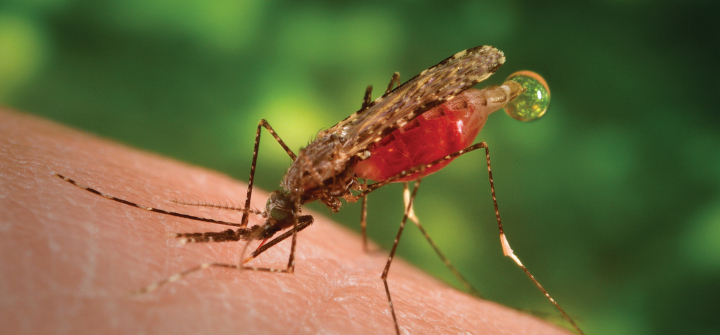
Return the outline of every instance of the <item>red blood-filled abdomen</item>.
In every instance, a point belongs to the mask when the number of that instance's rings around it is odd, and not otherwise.
[[[356,177],[378,181],[382,181],[403,171],[422,164],[427,164],[471,145],[487,119],[488,114],[487,109],[481,107],[485,100],[478,89],[471,89],[464,92],[452,100],[447,102],[424,113],[374,144],[369,149],[371,155],[368,159],[361,161],[356,165],[355,171]],[[428,175],[440,170],[453,160],[449,160],[425,170],[423,174]],[[395,181],[397,182],[412,181],[419,177],[419,173],[414,174]]]

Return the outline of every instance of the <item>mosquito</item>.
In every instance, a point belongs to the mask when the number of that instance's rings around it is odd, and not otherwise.
[[[210,262],[194,267],[143,288],[137,293],[147,293],[194,272],[215,266],[243,270],[288,273],[294,273],[297,233],[314,223],[311,215],[302,215],[302,205],[315,201],[321,202],[333,212],[338,212],[342,205],[341,198],[350,203],[362,200],[361,223],[364,249],[366,245],[367,195],[382,186],[397,182],[404,183],[405,212],[381,277],[383,282],[396,333],[401,334],[387,279],[403,230],[408,219],[414,222],[445,264],[470,292],[479,295],[443,254],[421,225],[413,210],[413,203],[423,178],[443,168],[458,156],[484,148],[491,190],[503,253],[514,261],[580,335],[584,333],[534,277],[514,253],[505,235],[499,213],[493,180],[488,145],[484,142],[472,144],[491,113],[502,108],[513,118],[524,121],[537,119],[546,112],[549,102],[549,89],[543,78],[533,72],[523,71],[511,75],[502,85],[476,89],[470,88],[491,76],[506,61],[503,52],[491,46],[479,46],[459,52],[400,85],[399,72],[393,74],[384,95],[371,101],[372,86],[367,87],[360,109],[329,129],[321,131],[311,143],[296,154],[287,146],[266,120],[261,120],[257,126],[250,174],[244,208],[231,208],[205,203],[178,203],[188,205],[239,210],[243,213],[241,223],[236,223],[192,216],[144,206],[92,189],[62,175],[58,177],[85,190],[123,204],[167,215],[233,227],[221,232],[180,233],[174,236],[187,243],[245,241],[238,264]],[[271,192],[264,211],[250,209],[261,132],[264,127],[293,160],[278,190]],[[279,269],[244,265],[286,238],[292,238],[287,267]],[[249,213],[264,218],[263,223],[248,228]],[[260,239],[260,245],[245,258],[249,242]],[[411,193],[407,183],[415,181]],[[283,235],[272,237],[284,230]]]

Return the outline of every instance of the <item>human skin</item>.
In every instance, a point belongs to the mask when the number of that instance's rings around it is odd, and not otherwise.
[[[179,244],[172,233],[220,231],[227,227],[159,214],[124,205],[80,189],[56,177],[56,172],[103,192],[147,206],[239,223],[241,215],[237,212],[204,209],[173,204],[170,199],[243,203],[247,186],[221,174],[129,148],[31,116],[0,108],[0,285],[0,329],[7,334],[79,333],[218,334],[391,334],[395,332],[380,274],[387,259],[387,252],[363,253],[361,238],[354,233],[313,212],[316,223],[298,234],[295,274],[266,273],[215,268],[203,270],[139,296],[131,292],[205,262],[236,263],[244,243]],[[568,334],[567,330],[509,308],[462,293],[395,258],[390,271],[389,283],[402,334]],[[284,241],[253,260],[251,265],[285,268],[290,242]],[[257,189],[253,194],[253,207],[263,209],[267,194]],[[254,214],[250,219],[250,226],[261,223]]]

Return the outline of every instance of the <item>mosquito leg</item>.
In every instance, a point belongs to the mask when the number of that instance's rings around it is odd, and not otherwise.
[[[278,272],[285,273],[294,273],[295,261],[295,253],[297,241],[297,233],[300,229],[299,228],[299,223],[300,219],[310,217],[310,225],[312,222],[312,216],[303,216],[294,220],[293,225],[291,232],[292,236],[290,252],[286,269],[276,269],[260,267],[247,267],[243,266],[244,262],[242,256],[244,256],[246,249],[249,244],[250,240],[246,243],[241,254],[240,263],[236,266],[240,269],[246,269],[254,271]],[[295,208],[295,212],[299,212],[299,208]],[[297,203],[295,207],[300,207]]]
[[[73,185],[89,192],[119,203],[144,210],[166,215],[199,221],[212,223],[221,225],[237,227],[243,227],[242,224],[193,216],[185,214],[167,211],[156,208],[144,206],[104,193],[79,183],[74,180],[59,174],[54,174],[59,178]]]
[[[398,335],[400,334],[399,327],[388,284],[387,279],[390,267],[395,255],[399,242],[401,236],[408,218],[412,209],[412,205],[420,185],[421,178],[416,181],[411,197],[410,197],[402,220],[387,262],[381,277],[383,281],[385,289],[395,328]]]
[[[297,240],[297,233],[300,229],[299,226],[299,217],[294,221],[293,226],[290,230],[292,237],[291,247],[288,262],[286,269],[282,270],[265,268],[259,268],[251,267],[250,269],[254,271],[268,271],[273,272],[294,273],[295,261],[295,252]],[[254,256],[249,257],[248,259],[244,259],[247,249],[252,239],[248,239],[248,240],[244,245],[240,254],[240,257],[237,264],[237,269],[243,270],[248,268],[242,265],[251,260]],[[267,239],[265,239],[258,248],[253,254],[259,254],[258,250],[264,246]],[[279,243],[279,238],[275,238],[273,242],[277,240]],[[312,217],[311,222],[312,224]]]
[[[392,76],[389,84],[386,90],[386,94],[392,91],[394,86],[398,86],[400,83],[400,76],[399,72],[394,72]]]
[[[314,222],[312,216],[307,215],[301,216],[291,229],[282,235],[264,244],[252,253],[250,257],[243,262],[243,264],[248,262],[281,241],[292,235],[292,244],[288,264],[285,269],[281,269],[262,267],[243,266],[242,264],[233,264],[210,262],[204,263],[156,282],[133,293],[138,295],[147,293],[167,284],[174,282],[190,274],[212,267],[220,267],[236,269],[239,271],[257,271],[279,273],[293,273],[295,264],[294,255],[297,233],[311,225]],[[263,239],[257,237],[262,233],[263,229],[252,230],[248,229],[235,232],[231,230],[220,232],[186,233],[176,234],[175,237],[181,238],[183,243],[219,242],[238,241],[244,239],[248,240],[243,249],[245,249],[250,241],[256,239]]]
[[[238,241],[245,236],[249,235],[249,230],[247,234],[242,235],[235,231],[230,229],[220,232],[208,232],[186,233],[180,233],[174,234],[174,237],[178,239],[180,244],[193,243],[218,242],[225,242]]]
[[[284,149],[293,161],[297,158],[297,157],[281,139],[265,119],[261,119],[258,125],[255,138],[255,141],[251,166],[251,171],[248,183],[247,193],[246,197],[245,208],[249,208],[250,206],[252,191],[254,183],[254,178],[258,154],[260,141],[261,128],[264,127]],[[242,226],[247,226],[248,220],[248,214],[246,210],[243,214],[241,222]]]
[[[584,335],[583,331],[578,326],[542,286],[522,263],[512,250],[506,237],[503,228],[500,216],[495,192],[490,159],[489,148],[485,142],[481,142],[480,145],[485,148],[488,173],[494,207],[498,225],[501,243],[504,255],[510,257],[525,273],[530,279],[543,293],[550,302],[560,311],[563,316],[575,329],[579,334]]]
[[[489,180],[490,180],[491,190],[500,236],[501,243],[504,255],[510,257],[526,274],[530,279],[573,327],[579,334],[584,334],[579,327],[567,314],[534,277],[513,252],[505,235],[499,213],[492,174],[488,144],[481,142],[451,154],[427,164],[417,166],[401,172],[396,175],[379,182],[366,186],[368,187],[356,197],[362,197],[383,186],[402,178],[424,170],[433,166],[453,159],[465,154],[482,148],[485,149]]]
[[[373,88],[370,84],[366,89],[365,95],[364,96],[360,111],[357,113],[360,113],[367,109],[372,103],[371,95]],[[399,72],[395,72],[392,76],[389,84],[387,90],[386,88],[385,94],[389,93],[393,88],[394,86],[398,86],[400,83],[400,76]]]
[[[367,226],[367,196],[363,196],[362,198],[361,209],[361,218],[360,222],[362,235],[363,250],[364,252],[368,252],[367,241],[367,234],[366,230]],[[367,180],[365,180],[363,185],[367,186]]]
[[[285,269],[281,269],[262,267],[243,266],[242,264],[233,264],[210,262],[204,263],[156,282],[133,293],[139,295],[153,291],[160,287],[178,280],[190,274],[212,267],[221,267],[235,269],[239,271],[257,271],[277,273],[293,273],[295,264],[294,255],[297,238],[297,232],[306,228],[314,222],[312,216],[302,216],[296,221],[291,230],[265,244],[252,253],[250,258],[243,262],[244,264],[281,241],[292,235],[292,241],[290,254],[288,263]],[[234,234],[230,231],[215,233],[199,233],[177,234],[177,236],[186,239],[191,242],[237,241],[244,238],[250,240],[257,239],[258,234],[255,232],[249,232],[245,235],[241,236]],[[252,233],[256,234],[252,237]],[[224,236],[227,234],[231,236]],[[244,249],[248,244],[246,243]]]
[[[238,211],[246,211],[246,209],[232,205],[228,205],[224,204],[222,205],[209,202],[198,202],[192,201],[192,202],[176,200],[168,200],[168,202],[184,206],[201,207],[217,209],[221,210]],[[247,211],[254,214],[265,217],[266,213],[263,211],[257,210],[252,208],[248,208]]]
[[[446,266],[461,283],[467,291],[476,296],[481,297],[480,293],[472,286],[469,282],[454,266],[450,261],[442,252],[423,227],[414,212],[414,207],[411,203],[409,187],[407,182],[405,181],[403,195],[406,207],[409,207],[408,214],[408,218],[415,223],[415,224],[432,247],[436,253]]]
[[[253,252],[252,252],[248,258],[243,261],[243,265],[255,258],[262,253],[275,245],[291,236],[293,234],[292,230],[288,230],[288,231],[268,242],[259,247]],[[314,221],[313,217],[309,215],[299,216],[297,232],[299,232],[311,225]]]
[[[372,101],[371,97],[373,88],[372,85],[369,85],[366,89],[366,90],[361,107],[361,110],[367,109]]]
[[[131,294],[138,295],[146,294],[153,291],[165,285],[178,281],[178,280],[191,274],[212,267],[218,267],[234,269],[241,271],[258,271],[276,273],[293,273],[293,268],[280,269],[261,267],[240,266],[236,264],[209,262],[199,265],[173,275],[149,285],[134,292]]]
[[[361,218],[360,222],[362,234],[363,251],[368,253],[367,242],[366,222],[367,216],[367,196],[363,196],[361,206]],[[368,86],[364,97],[363,102],[361,109],[365,109],[368,108],[371,102],[371,95],[373,87],[372,86]],[[367,186],[367,180],[365,180],[363,185]],[[392,79],[391,82],[392,85]]]

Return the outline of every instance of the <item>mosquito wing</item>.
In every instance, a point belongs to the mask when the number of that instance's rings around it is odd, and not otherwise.
[[[333,127],[322,133],[337,133],[344,141],[342,152],[350,157],[366,149],[369,144],[380,139],[424,112],[449,100],[469,88],[484,80],[494,73],[506,61],[503,52],[491,46],[480,46],[462,51],[444,60],[438,64],[422,72],[390,92],[372,102],[368,107],[353,114]]]

